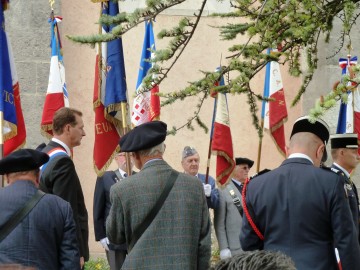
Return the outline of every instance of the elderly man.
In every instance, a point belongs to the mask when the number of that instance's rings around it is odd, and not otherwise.
[[[111,188],[110,196],[112,204],[106,224],[106,231],[110,242],[116,244],[127,244],[129,253],[121,269],[209,269],[209,261],[211,253],[210,220],[202,185],[199,181],[194,181],[192,177],[174,170],[162,159],[165,148],[164,142],[166,135],[167,128],[166,124],[160,121],[153,121],[136,127],[121,138],[120,143],[121,152],[132,152],[135,166],[141,170],[137,174],[130,176],[116,184]]]
[[[351,215],[349,206],[340,176],[328,169],[319,167],[326,150],[326,144],[329,138],[329,130],[327,124],[320,119],[310,123],[308,115],[295,120],[290,139],[290,144],[287,150],[288,157],[278,168],[254,178],[250,181],[245,191],[246,197],[242,230],[240,239],[243,250],[253,250],[260,249],[278,251],[282,252],[291,257],[295,263],[296,269],[301,270],[333,270],[338,269],[334,246],[338,249],[343,270],[360,269],[360,251],[355,228]]]
[[[5,176],[9,185],[0,189],[0,265],[10,263],[19,264],[41,270],[58,269],[80,269],[78,248],[76,237],[76,229],[70,205],[65,201],[57,196],[45,194],[37,189],[39,181],[39,167],[50,159],[47,154],[31,149],[22,149],[15,152],[0,160],[0,174]]]
[[[203,185],[205,194],[207,201],[208,207],[214,209],[218,208],[219,202],[219,192],[215,185],[215,180],[209,174],[207,183],[205,183],[206,179],[206,174],[199,174],[198,171],[199,171],[200,157],[198,153],[194,147],[186,146],[182,153],[182,159],[181,163],[185,173],[189,175],[193,176],[199,179]]]
[[[250,169],[255,162],[247,158],[240,157],[235,159],[236,165],[234,169],[231,181],[224,188],[219,190],[220,200],[219,207],[214,210],[214,226],[219,245],[220,253],[220,258],[223,259],[229,258],[236,254],[242,253],[242,251],[239,239],[242,221],[243,209],[241,201],[242,197],[241,194],[243,185],[245,181],[249,176],[248,175]]]
[[[50,158],[49,162],[42,166],[41,171],[40,189],[44,192],[57,195],[69,202],[72,208],[74,215],[80,254],[80,260],[82,267],[89,258],[88,237],[88,215],[85,203],[82,189],[79,178],[76,172],[74,163],[71,157],[73,148],[80,145],[83,136],[85,136],[84,125],[81,112],[71,108],[63,107],[54,114],[53,123],[53,130],[54,136],[48,144],[42,151],[48,154]]]
[[[110,188],[116,183],[123,180],[127,175],[127,171],[126,158],[125,153],[117,153],[114,159],[117,163],[118,169],[113,171],[109,171],[105,172],[103,176],[97,178],[94,194],[93,210],[93,214],[95,237],[96,241],[99,241],[105,250],[108,262],[111,270],[116,270],[120,269],[125,259],[127,253],[127,249],[126,244],[122,245],[115,245],[109,242],[108,238],[106,236],[106,219],[109,213],[111,205],[110,198]],[[134,164],[130,161],[131,171]]]
[[[359,162],[360,158],[358,152],[358,135],[353,133],[346,134],[338,134],[332,135],[330,139],[331,143],[331,154],[333,159],[333,163],[332,167],[335,171],[340,173],[344,182],[344,186],[348,199],[354,223],[357,230],[357,234],[359,234],[359,202],[357,190],[355,184],[351,181],[350,176],[351,172],[355,169]]]

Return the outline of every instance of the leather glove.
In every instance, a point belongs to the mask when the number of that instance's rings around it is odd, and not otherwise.
[[[109,241],[107,237],[106,237],[102,239],[101,238],[100,242],[103,247],[106,251],[109,251],[109,246],[108,248]]]
[[[204,188],[204,192],[206,196],[206,197],[210,197],[211,195],[211,191],[212,189],[210,184],[203,184]]]
[[[228,249],[224,249],[220,251],[220,257],[222,260],[225,259],[230,258],[232,257],[230,249],[226,248]]]

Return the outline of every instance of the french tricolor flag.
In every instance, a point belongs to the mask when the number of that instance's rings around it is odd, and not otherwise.
[[[360,95],[358,89],[352,89],[352,91],[349,90],[347,93],[348,94],[347,103],[341,103],[339,113],[338,123],[336,132],[337,134],[350,133],[355,133],[360,134]],[[352,66],[357,64],[357,56],[351,58],[349,54],[348,58],[339,58],[339,65],[342,70],[342,75],[349,75],[349,68]]]
[[[234,169],[235,165],[233,153],[233,148],[231,132],[230,127],[230,123],[228,107],[227,99],[226,94],[218,92],[216,98],[216,103],[214,107],[216,108],[215,119],[213,124],[212,137],[212,152],[217,155],[216,168],[216,180],[218,186],[222,186],[226,185],[230,178],[231,174]],[[220,85],[224,85],[223,79],[220,80]]]
[[[46,137],[51,138],[53,135],[53,129],[52,125],[53,117],[54,113],[59,109],[63,107],[69,107],[68,93],[67,91],[65,79],[65,70],[63,62],[63,57],[61,51],[61,46],[60,35],[58,27],[58,22],[61,22],[62,18],[53,16],[50,18],[51,28],[51,61],[50,66],[49,81],[43,111],[41,125],[41,133]]]
[[[282,80],[279,63],[272,61],[267,64],[266,68],[266,72],[264,90],[264,97],[270,98],[274,100],[269,102],[263,102],[262,107],[262,118],[264,122],[264,128],[269,130],[280,152],[285,156],[285,142],[284,123],[287,119],[287,111]],[[273,48],[272,52],[277,52],[277,50]]]

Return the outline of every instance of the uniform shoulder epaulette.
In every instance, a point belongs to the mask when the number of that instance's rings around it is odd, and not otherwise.
[[[334,173],[340,175],[342,175],[342,171],[338,169],[332,167],[322,166],[321,167],[322,169],[333,172]]]
[[[270,169],[264,169],[260,171],[256,174],[250,177],[250,179],[252,179],[259,176],[271,171]]]

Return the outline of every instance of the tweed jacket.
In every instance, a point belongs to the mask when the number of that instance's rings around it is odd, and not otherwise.
[[[210,223],[208,210],[202,184],[198,181],[194,181],[193,177],[180,173],[174,185],[162,207],[150,225],[129,253],[121,269],[177,269],[181,270],[186,269],[208,269],[211,252]],[[117,244],[130,243],[133,232],[144,220],[159,198],[173,169],[164,160],[152,160],[144,165],[141,171],[112,186],[110,194],[112,205],[106,224],[106,231],[110,242]]]
[[[89,258],[88,235],[89,234],[88,227],[88,215],[84,199],[82,188],[72,160],[68,155],[61,155],[53,158],[49,161],[46,168],[41,174],[41,176],[39,188],[46,193],[54,194],[69,202],[72,208],[76,227],[78,243],[79,243],[80,256],[84,257],[86,262]],[[41,151],[47,153],[52,149],[63,146],[51,140],[48,145]]]
[[[264,236],[264,241],[260,240],[249,224],[247,219],[243,218],[242,231],[240,237],[242,248],[246,250],[260,249],[281,251],[293,259],[297,270],[333,270],[338,269],[334,251],[334,246],[338,249],[343,270],[351,270],[360,269],[360,250],[356,234],[356,230],[352,218],[342,182],[339,176],[327,168],[317,168],[306,158],[291,158],[284,161],[279,168],[254,178],[250,181],[247,191],[246,202],[255,223]]]
[[[55,195],[45,194],[31,211],[19,224],[4,240],[0,242],[0,265],[6,263],[15,263],[41,270],[57,270],[80,269],[78,248],[76,236],[76,229],[70,204]],[[0,188],[0,228],[20,209],[22,208],[37,191],[37,189],[32,182],[24,180],[20,180],[4,188]]]
[[[215,181],[214,178],[209,175],[208,178],[208,184],[210,184],[212,189],[210,197],[206,197],[207,203],[209,208],[216,209],[219,205],[219,192],[215,185]],[[201,183],[205,184],[206,175],[204,174],[198,174],[197,177],[201,182]]]
[[[224,189],[219,189],[220,201],[219,207],[214,210],[214,226],[219,245],[220,250],[229,248],[232,254],[233,255],[241,251],[240,238],[240,234],[242,222],[242,218],[237,207],[236,207],[230,194],[229,189],[234,191],[236,195],[241,201],[242,197],[238,189],[232,181],[230,181],[227,187],[222,188]]]
[[[337,166],[333,163],[332,168],[340,172],[342,180],[343,180],[344,188],[346,191],[350,208],[355,226],[357,230],[357,234],[359,235],[359,224],[360,226],[359,219],[359,204],[356,186],[355,185],[345,174],[342,169]]]

